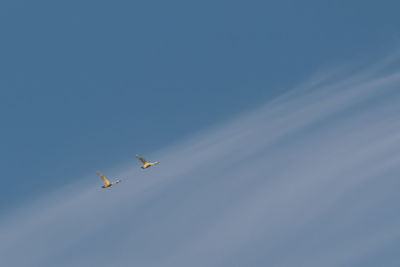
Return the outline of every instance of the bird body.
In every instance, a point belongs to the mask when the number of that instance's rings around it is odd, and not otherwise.
[[[111,187],[111,186],[120,182],[120,181],[118,178],[116,181],[112,182],[109,181],[104,175],[99,172],[96,172],[99,177],[103,180],[104,184],[102,187],[102,188],[106,188]]]
[[[158,161],[154,162],[149,162],[147,161],[143,158],[138,155],[136,155],[136,159],[137,158],[144,164],[140,167],[143,169],[145,169],[158,164],[160,163]]]

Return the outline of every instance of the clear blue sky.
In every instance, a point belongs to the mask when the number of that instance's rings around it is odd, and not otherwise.
[[[383,54],[400,44],[400,3],[396,1],[215,1],[141,1],[104,1],[100,0],[52,1],[3,0],[0,4],[0,99],[1,137],[0,164],[4,186],[0,195],[0,211],[6,212],[36,196],[74,181],[82,175],[132,159],[136,153],[146,154],[176,142],[192,134],[270,100],[321,68],[328,68],[351,58],[366,59]]]

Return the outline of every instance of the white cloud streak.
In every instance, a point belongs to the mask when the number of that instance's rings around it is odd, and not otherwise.
[[[367,266],[368,257],[380,257],[379,251],[399,240],[400,213],[397,204],[400,199],[398,174],[400,169],[400,142],[399,101],[400,71],[389,70],[398,57],[346,77],[345,72],[322,73],[301,86],[265,105],[227,123],[204,132],[150,156],[161,161],[159,166],[143,171],[134,166],[113,169],[107,172],[123,178],[123,182],[109,190],[101,190],[94,176],[53,193],[0,221],[0,258],[5,266],[258,266]],[[93,183],[94,188],[73,190]],[[400,263],[400,257],[392,260]]]

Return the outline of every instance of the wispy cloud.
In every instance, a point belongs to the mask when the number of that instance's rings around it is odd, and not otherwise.
[[[400,199],[398,174],[400,170],[400,123],[398,119],[400,108],[400,72],[392,68],[398,57],[350,75],[345,71],[322,73],[290,92],[225,124],[210,129],[184,141],[155,153],[149,157],[162,161],[159,166],[143,171],[134,165],[109,171],[124,180],[110,190],[101,190],[94,176],[45,197],[1,221],[0,258],[5,266],[309,266],[368,266],[369,257],[380,257],[382,249],[399,240],[400,213],[397,204]],[[94,184],[88,189],[74,189]],[[400,257],[391,259],[400,263]]]

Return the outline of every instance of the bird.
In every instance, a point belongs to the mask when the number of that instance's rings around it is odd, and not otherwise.
[[[144,165],[140,167],[143,169],[145,169],[151,167],[151,166],[159,164],[159,162],[158,161],[154,162],[149,162],[147,161],[143,158],[138,155],[136,155],[136,159],[137,157],[143,164]]]
[[[120,182],[120,180],[118,179],[114,182],[110,182],[104,175],[99,172],[96,172],[99,177],[103,180],[104,184],[102,187],[102,188],[106,188],[111,187],[111,186]]]

